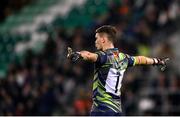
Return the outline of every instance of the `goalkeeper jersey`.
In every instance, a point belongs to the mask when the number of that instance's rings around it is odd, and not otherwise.
[[[116,48],[112,48],[105,51],[101,51],[95,52],[98,54],[98,58],[95,64],[94,78],[93,81],[93,103],[92,110],[90,111],[97,112],[117,112],[122,112],[121,108],[121,104],[120,97],[121,93],[120,91],[122,79],[125,71],[128,66],[133,66],[134,64],[134,58],[126,54],[119,52],[120,51]]]

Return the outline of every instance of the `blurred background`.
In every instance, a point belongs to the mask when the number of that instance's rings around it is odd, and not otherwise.
[[[116,44],[120,51],[132,55],[141,55],[153,57],[170,57],[171,60],[165,72],[161,72],[157,67],[149,66],[144,67],[140,66],[128,69],[123,79],[122,92],[122,102],[125,115],[180,115],[180,34],[180,15],[179,0],[1,0],[0,7],[0,115],[88,115],[91,108],[92,98],[91,100],[93,69],[93,64],[84,62],[72,63],[66,59],[68,45],[75,50],[88,50],[92,52],[96,51],[94,46],[95,36],[95,29],[105,24],[109,24],[115,26],[118,30],[118,41]]]

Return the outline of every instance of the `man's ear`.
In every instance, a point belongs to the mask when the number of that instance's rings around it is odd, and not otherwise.
[[[102,37],[102,43],[105,43],[105,37]]]
[[[101,37],[101,42],[104,43],[106,42],[106,36],[103,34]]]

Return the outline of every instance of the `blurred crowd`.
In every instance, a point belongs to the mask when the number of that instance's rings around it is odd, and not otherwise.
[[[0,23],[4,21],[5,18],[17,12],[23,7],[33,1],[34,0],[17,0],[19,1],[15,0],[1,0],[0,7]]]
[[[94,45],[95,38],[94,36],[94,32],[96,28],[105,24],[110,24],[115,26],[118,30],[118,40],[116,44],[120,51],[132,55],[142,55],[156,57],[170,56],[172,60],[176,57],[173,50],[173,46],[169,45],[169,40],[168,36],[174,33],[179,28],[176,23],[178,18],[177,15],[178,0],[122,0],[120,4],[114,4],[113,0],[109,4],[109,11],[107,14],[96,16],[92,22],[87,27],[76,27],[72,32],[57,26],[52,33],[49,33],[49,37],[46,43],[43,51],[39,54],[34,53],[30,50],[27,51],[25,58],[26,59],[19,64],[15,63],[10,64],[7,76],[6,78],[0,80],[0,115],[88,115],[91,108],[92,99],[91,98],[91,93],[93,73],[93,63],[81,61],[74,63],[66,59],[67,51],[67,47],[69,46],[75,50],[88,50],[92,52],[96,51]],[[127,115],[180,115],[180,90],[180,75],[176,69],[176,65],[169,63],[166,71],[164,72],[159,71],[157,67],[149,66],[144,66],[133,68],[129,68],[124,77],[122,88],[122,101],[124,113]],[[166,38],[156,38],[159,37],[163,37],[164,34]]]

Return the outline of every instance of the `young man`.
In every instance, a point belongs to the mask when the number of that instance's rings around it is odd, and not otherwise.
[[[67,57],[73,61],[80,59],[87,61],[91,61],[95,63],[95,67],[93,83],[93,103],[91,113],[91,115],[109,115],[113,116],[116,115],[120,115],[122,114],[121,103],[120,98],[121,100],[121,96],[120,90],[121,86],[121,82],[123,78],[124,73],[128,67],[134,66],[137,65],[161,65],[163,71],[165,67],[167,59],[150,58],[143,56],[130,56],[126,54],[119,52],[119,50],[113,46],[116,39],[116,30],[113,26],[107,25],[101,27],[96,30],[95,39],[96,37],[95,45],[98,51],[99,52],[94,53],[86,51],[74,52],[73,52],[71,48],[68,48],[68,53]]]

